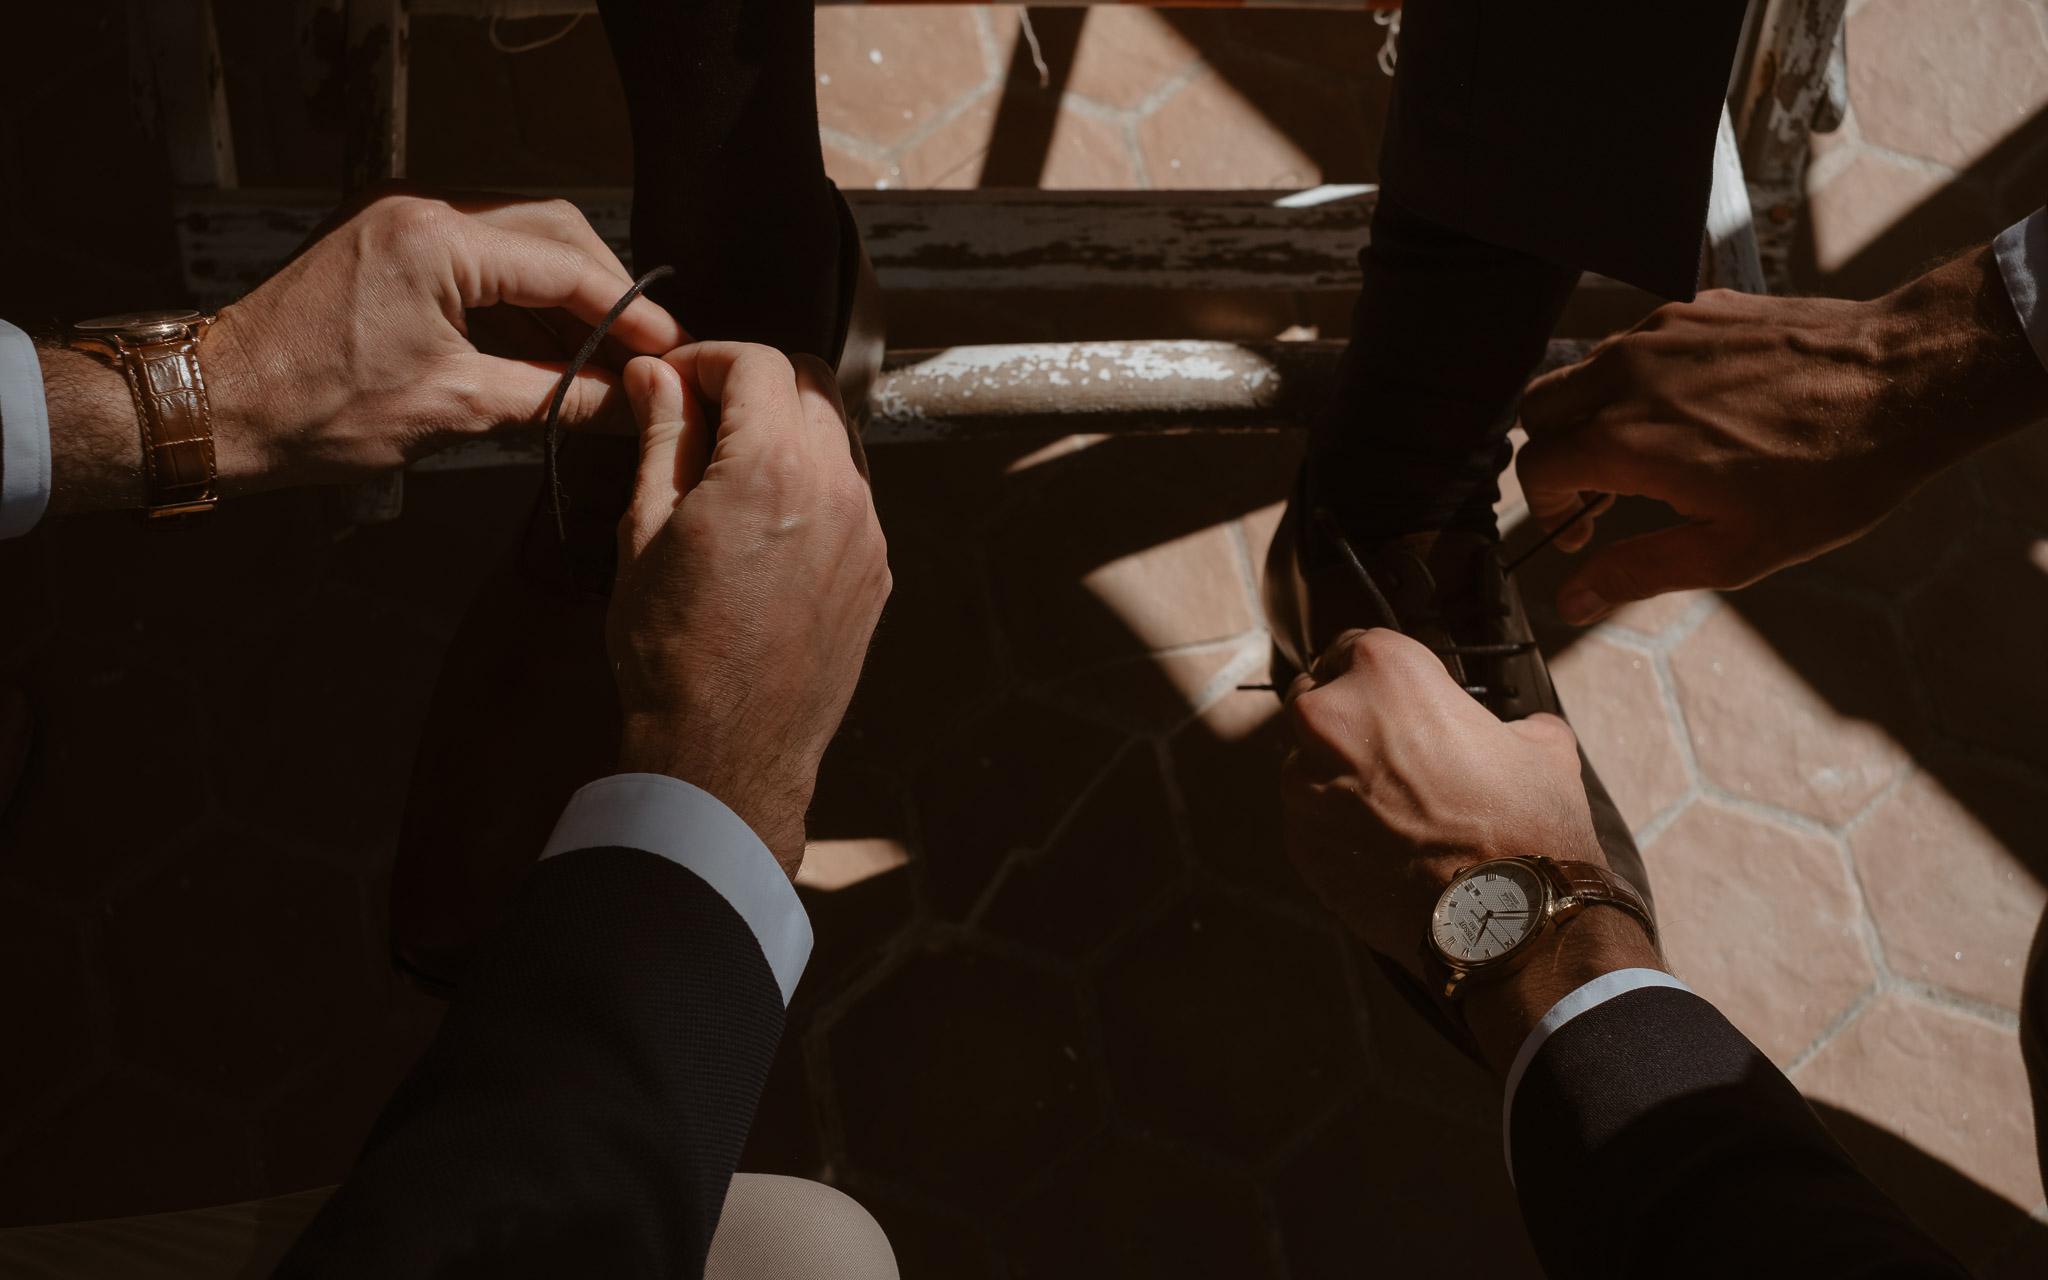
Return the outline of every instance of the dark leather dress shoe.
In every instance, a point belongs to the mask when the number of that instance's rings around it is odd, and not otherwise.
[[[1447,530],[1409,534],[1373,548],[1352,548],[1405,633],[1437,651],[1452,677],[1505,722],[1542,712],[1565,714],[1538,647],[1516,582],[1503,572],[1500,540],[1484,534]],[[1303,483],[1289,502],[1269,550],[1261,592],[1274,647],[1272,682],[1281,691],[1346,629],[1387,625],[1379,604],[1373,600],[1331,533],[1309,513]],[[1581,748],[1578,756],[1593,827],[1610,867],[1629,881],[1655,913],[1646,870],[1628,825]],[[1398,964],[1375,954],[1398,991],[1457,1046],[1484,1064],[1463,1027]]]
[[[570,433],[561,442],[559,461],[566,537],[558,537],[545,502],[537,500],[520,545],[487,580],[458,630],[441,671],[419,748],[395,856],[390,897],[391,953],[395,967],[424,992],[445,997],[455,989],[476,942],[499,918],[572,794],[584,784],[615,771],[621,721],[605,647],[604,627],[616,557],[616,529],[631,494],[639,446],[631,437]],[[842,243],[856,247],[840,264],[837,379],[849,415],[860,424],[885,348],[879,285],[844,199],[840,200]]]

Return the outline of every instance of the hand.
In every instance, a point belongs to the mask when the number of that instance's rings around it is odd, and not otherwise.
[[[625,367],[625,389],[642,428],[641,461],[631,506],[621,523],[619,569],[608,619],[608,641],[624,713],[621,771],[664,773],[695,784],[723,801],[758,833],[793,879],[803,857],[804,823],[820,760],[849,703],[892,580],[857,437],[850,430],[829,369],[810,356],[790,360],[769,347],[706,342],[655,359],[637,358]],[[717,446],[706,452],[715,419]]]
[[[1462,690],[1434,654],[1418,643],[1388,630],[1348,631],[1287,692],[1288,713],[1298,744],[1282,771],[1283,818],[1288,856],[1318,897],[1366,943],[1421,978],[1421,944],[1436,901],[1459,870],[1486,859],[1527,854],[1607,865],[1592,825],[1573,734],[1561,719],[1544,713],[1504,724]],[[1461,1007],[1483,1050],[1503,1069],[1527,1032],[1555,1000],[1601,971],[1660,962],[1639,926],[1618,909],[1590,908],[1562,924],[1545,943],[1547,950],[1508,978],[1472,983]]]
[[[222,312],[200,341],[223,493],[366,478],[500,427],[539,425],[568,356],[631,284],[631,278],[573,205],[505,196],[442,196],[387,184],[346,210],[271,279]],[[142,504],[139,439],[132,403],[118,375],[77,352],[44,352],[46,383],[52,388],[53,511],[71,511]],[[660,353],[687,341],[687,333],[660,307],[642,297],[629,306],[609,331],[613,369],[633,352]],[[615,416],[617,375],[596,360],[579,372],[559,418],[569,428],[599,426]],[[479,326],[514,332],[521,360],[479,351]]]
[[[1521,410],[1530,438],[1516,465],[1533,516],[1548,529],[1568,520],[1594,494],[1639,494],[1670,503],[1687,523],[1603,548],[1564,581],[1556,605],[1566,622],[1588,625],[1624,603],[1681,588],[1737,588],[1863,535],[1937,472],[2048,411],[2048,377],[2024,336],[1988,247],[1951,262],[1882,299],[1865,303],[1709,291],[1695,303],[1664,306],[1634,329],[1602,344],[1587,360],[1532,382]],[[1590,515],[1557,539],[1564,550],[1580,550],[1593,534]]]

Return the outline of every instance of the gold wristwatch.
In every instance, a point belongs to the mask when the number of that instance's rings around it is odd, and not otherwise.
[[[1439,897],[1421,947],[1426,972],[1445,997],[1456,1000],[1466,982],[1503,976],[1521,967],[1558,923],[1591,905],[1608,904],[1627,911],[1642,923],[1654,945],[1657,933],[1649,909],[1633,885],[1605,867],[1586,862],[1563,862],[1540,856],[1497,858],[1463,869]]]
[[[194,310],[127,313],[95,318],[74,324],[71,347],[106,357],[120,368],[129,386],[138,417],[147,494],[145,512],[150,521],[210,511],[218,502],[218,474],[210,405],[198,357],[199,339],[212,319]]]

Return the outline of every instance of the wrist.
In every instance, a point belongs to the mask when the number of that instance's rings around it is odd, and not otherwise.
[[[47,512],[53,516],[142,506],[147,496],[142,468],[140,427],[133,396],[121,371],[97,357],[64,347],[39,346],[37,353],[42,375],[50,429],[51,491]]]
[[[1579,987],[1603,974],[1629,968],[1666,968],[1642,926],[1629,912],[1611,905],[1594,904],[1561,921],[1523,966],[1499,978],[1468,984],[1460,1007],[1479,1047],[1495,1071],[1504,1075],[1527,1036],[1551,1007]]]
[[[1865,304],[1876,355],[1878,412],[1902,428],[1903,444],[1931,474],[2048,416],[2048,373],[2020,322],[1992,248],[1984,244]]]
[[[668,727],[684,721],[673,717],[635,716],[626,716],[618,764],[619,773],[655,773],[687,782],[719,800],[757,834],[792,880],[801,864],[805,841],[805,817],[812,787],[782,778],[778,770],[749,767],[741,753],[723,749],[701,735],[675,733]]]

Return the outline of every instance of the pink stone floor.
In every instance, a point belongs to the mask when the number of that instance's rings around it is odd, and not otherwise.
[[[1493,1084],[1423,1028],[1295,880],[1278,846],[1274,783],[1286,741],[1272,696],[1235,688],[1263,677],[1256,574],[1300,445],[1287,435],[890,445],[871,459],[898,586],[851,714],[822,775],[804,892],[819,938],[744,1166],[832,1179],[875,1209],[912,1277],[1437,1275],[1444,1232],[1470,1242],[1454,1274],[1536,1275],[1498,1160],[1462,1167],[1443,1152],[1484,1148],[1499,1125]],[[57,523],[0,551],[0,675],[27,688],[39,718],[35,753],[0,830],[0,1225],[190,1207],[332,1183],[440,1015],[385,966],[384,888],[416,732],[453,625],[528,509],[533,476],[505,471],[415,478],[397,525],[353,528],[326,493],[263,495],[186,538],[149,539],[120,517]],[[2037,429],[1935,482],[1866,540],[1750,590],[1650,601],[1586,632],[1558,626],[1547,605],[1565,560],[1539,555],[1522,582],[1577,729],[1646,849],[1675,967],[1783,1065],[1858,1159],[1984,1277],[2048,1273],[2048,1226],[2015,1030],[2022,964],[2047,897],[2048,437]],[[1044,89],[1010,8],[827,9],[818,13],[820,118],[831,173],[844,186],[1286,187],[1369,180],[1388,82],[1373,65],[1385,32],[1362,14],[1036,10]],[[1802,268],[1810,287],[1871,294],[1935,255],[1988,235],[2048,194],[2048,6],[2031,0],[1852,0],[1849,125],[1819,146]],[[506,188],[627,182],[622,111],[596,24],[518,60],[491,51],[477,22],[416,20],[414,151],[423,177]],[[247,184],[305,185],[283,111],[242,107],[294,101],[263,5],[219,0]],[[124,99],[118,4],[82,5],[78,39],[116,23],[105,58],[47,86],[48,106]],[[1517,546],[1533,539],[1510,486],[1501,514]],[[1603,537],[1650,526],[1654,512],[1621,507]]]

